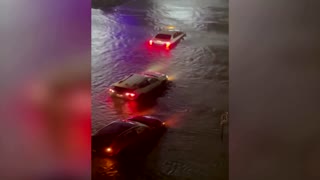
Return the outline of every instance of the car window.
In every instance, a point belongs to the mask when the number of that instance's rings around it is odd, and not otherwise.
[[[150,84],[152,84],[158,81],[158,79],[153,78],[149,78],[148,80]]]
[[[135,129],[136,133],[139,134],[143,133],[144,129],[143,127],[138,127],[136,128]]]
[[[129,120],[141,123],[146,125],[150,127],[158,127],[163,123],[160,121],[155,119],[149,118],[142,116],[141,117],[139,116],[137,117],[132,118]]]
[[[146,132],[147,130],[147,128],[143,127],[139,127],[135,128],[135,130],[137,135],[140,135]]]
[[[148,80],[146,80],[142,82],[139,84],[140,89],[141,88],[143,88],[151,84],[150,83]]]
[[[120,135],[115,142],[117,142],[115,143],[119,145],[123,144],[127,144],[127,143],[132,141],[132,140],[136,139],[138,135],[134,129],[130,129],[130,130]]]
[[[131,89],[127,88],[120,87],[116,86],[113,87],[113,88],[117,93],[122,94],[122,93],[131,91]]]
[[[177,32],[174,34],[174,38],[178,37],[180,35],[179,32]]]
[[[137,134],[137,133],[135,129],[132,129],[127,132],[121,135],[121,139],[128,139],[136,136]]]
[[[155,36],[155,38],[160,39],[166,40],[170,40],[171,39],[171,35],[165,34],[159,34]]]

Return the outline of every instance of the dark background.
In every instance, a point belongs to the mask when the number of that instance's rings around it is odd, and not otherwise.
[[[229,66],[230,70],[229,105],[230,113],[229,164],[230,179],[245,180],[258,179],[319,179],[320,142],[319,138],[320,134],[319,87],[319,64],[320,51],[318,11],[319,1],[305,1],[291,0],[275,1],[249,0],[239,1],[231,0],[230,5],[230,62]]]

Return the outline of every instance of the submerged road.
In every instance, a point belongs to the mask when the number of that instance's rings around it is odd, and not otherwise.
[[[220,136],[221,129],[219,125],[221,113],[228,110],[228,0],[132,0],[119,6],[102,11],[97,9],[92,9],[92,134],[112,121],[134,115],[155,115],[167,120],[170,127],[151,152],[145,159],[126,165],[111,159],[93,159],[93,179],[178,179],[211,180],[228,179],[228,153],[227,140],[221,141]],[[162,96],[147,104],[141,104],[133,102],[114,101],[109,98],[107,88],[113,83],[130,73],[146,71],[153,70],[168,74],[172,79],[173,83]],[[187,32],[187,38],[170,51],[164,51],[147,48],[147,41],[163,27],[173,25]]]

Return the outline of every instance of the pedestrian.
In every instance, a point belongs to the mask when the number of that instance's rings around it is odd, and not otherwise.
[[[221,136],[221,141],[223,141],[224,131],[225,124],[226,126],[228,123],[228,112],[226,112],[222,114],[220,119],[221,119],[220,123],[221,131],[221,135],[220,138]]]

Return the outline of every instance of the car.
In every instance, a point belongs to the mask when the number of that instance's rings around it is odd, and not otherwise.
[[[150,40],[149,41],[149,45],[151,46],[155,46],[166,47],[164,48],[169,49],[174,45],[175,45],[182,39],[186,36],[186,33],[182,31],[175,29],[170,28],[168,29],[158,33],[157,35]]]
[[[110,156],[114,157],[120,155],[122,152],[140,149],[140,147],[153,140],[162,132],[166,129],[165,123],[156,118],[144,116],[138,116],[124,120],[118,121],[114,121],[109,124],[100,130],[94,135],[92,137],[92,146],[93,152],[101,155]]]
[[[164,74],[157,72],[146,72],[142,73],[139,73],[141,74],[135,73],[131,74],[123,79],[111,85],[109,89],[109,93],[112,97],[116,97],[123,98],[129,100],[135,100],[139,98],[140,96],[145,95],[152,92],[152,91],[166,83],[168,80],[168,76]]]

